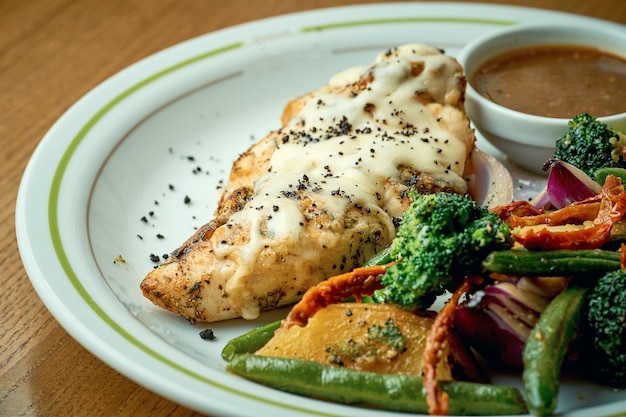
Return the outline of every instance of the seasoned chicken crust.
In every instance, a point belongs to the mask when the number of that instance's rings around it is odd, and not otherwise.
[[[213,219],[182,244],[165,262],[147,274],[141,284],[142,293],[156,305],[181,315],[192,322],[211,322],[240,317],[254,320],[262,311],[297,302],[308,288],[327,278],[360,266],[395,238],[397,221],[409,203],[406,192],[413,185],[424,194],[443,190],[464,193],[468,190],[464,177],[468,173],[475,138],[464,110],[465,79],[462,69],[455,59],[430,46],[419,44],[409,44],[380,53],[371,65],[349,69],[334,76],[327,85],[293,100],[286,105],[281,119],[282,127],[270,133],[240,156],[233,164],[227,186],[220,199]]]

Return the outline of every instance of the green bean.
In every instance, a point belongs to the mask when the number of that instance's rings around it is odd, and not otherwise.
[[[382,265],[391,262],[392,259],[390,255],[390,245],[385,248],[377,253],[364,264],[364,266],[369,266]]]
[[[278,389],[297,394],[347,404],[359,404],[375,406],[388,410],[417,413],[428,413],[428,406],[426,402],[422,378],[417,376],[382,374],[355,370],[298,359],[271,357],[247,354],[235,355],[227,366],[228,370],[245,378]],[[484,415],[525,414],[527,410],[522,396],[518,388],[457,381],[441,382],[441,388],[449,394],[449,414],[464,415]]]
[[[563,361],[569,344],[574,336],[580,322],[582,306],[588,289],[583,287],[570,286],[554,298],[540,317],[530,334],[523,351],[523,360],[524,368],[522,376],[529,409],[534,416],[550,416],[556,408],[560,382],[559,377]]]
[[[621,179],[623,184],[626,184],[626,169],[622,168],[610,168],[601,168],[597,170],[594,174],[595,180],[601,185],[603,185],[609,175],[615,176]]]
[[[595,274],[602,274],[620,269],[620,254],[616,251],[598,249],[578,250],[554,250],[534,251],[512,249],[489,253],[482,264],[485,269],[492,272],[515,274],[524,274],[542,276],[575,276]]]
[[[223,349],[221,353],[222,358],[227,361],[232,360],[235,355],[245,353],[253,353],[267,343],[272,337],[280,325],[283,320],[279,320],[260,326],[252,330],[229,341]]]

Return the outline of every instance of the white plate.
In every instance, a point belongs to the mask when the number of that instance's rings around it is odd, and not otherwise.
[[[278,126],[281,109],[288,99],[325,83],[332,74],[347,67],[371,62],[378,52],[392,46],[415,41],[432,44],[455,56],[467,41],[477,36],[518,22],[564,20],[586,25],[612,25],[606,22],[552,12],[531,9],[443,3],[405,3],[328,9],[279,17],[246,24],[196,38],[163,51],[133,65],[104,82],[76,103],[50,130],[36,150],[24,174],[17,201],[16,224],[20,252],[29,277],[49,310],[69,333],[94,354],[132,380],[182,405],[213,415],[350,416],[387,416],[395,413],[331,404],[272,390],[226,373],[219,353],[227,340],[264,322],[278,318],[286,311],[271,312],[253,323],[238,320],[206,326],[196,326],[155,307],[141,296],[138,286],[145,273],[153,267],[149,254],[161,255],[174,249],[211,215],[219,189],[235,157],[257,139]],[[568,416],[608,415],[626,409],[626,395],[581,382],[569,381],[563,384],[558,410]],[[218,339],[214,341],[201,340],[199,333],[203,327],[211,327]],[[519,185],[533,185],[532,177],[516,174]],[[479,138],[481,150],[494,151]]]

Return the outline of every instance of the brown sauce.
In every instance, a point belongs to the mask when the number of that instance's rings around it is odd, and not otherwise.
[[[568,118],[586,112],[596,117],[605,116],[626,112],[626,59],[591,47],[560,45],[523,48],[494,57],[479,68],[470,79],[472,86],[482,95],[492,101],[505,107],[525,113],[549,117]]]

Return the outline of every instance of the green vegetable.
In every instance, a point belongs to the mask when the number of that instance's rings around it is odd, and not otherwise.
[[[626,270],[611,272],[600,278],[589,294],[586,308],[585,321],[585,333],[590,337],[591,349],[591,358],[594,364],[594,372],[599,382],[616,388],[626,388]]]
[[[621,179],[622,184],[626,184],[626,168],[601,168],[596,170],[594,175],[597,183],[603,185],[606,179],[610,174]]]
[[[376,293],[377,301],[392,303],[409,308],[428,308],[434,301],[437,296],[448,290],[452,291],[460,285],[465,275],[474,272],[480,272],[482,259],[492,251],[511,247],[512,241],[509,227],[498,216],[479,206],[468,196],[451,193],[439,193],[424,195],[412,192],[413,201],[404,214],[396,237],[390,246],[390,259],[402,261],[388,268],[381,279],[386,288]]]
[[[241,376],[265,385],[292,393],[348,404],[360,404],[376,406],[389,410],[416,413],[427,413],[428,409],[423,388],[422,378],[415,376],[382,374],[359,371],[297,359],[281,358],[244,354],[235,356],[227,366],[228,370]],[[441,388],[449,394],[449,413],[455,415],[486,415],[525,414],[527,410],[522,396],[518,389],[514,387],[487,385],[469,382],[441,382]]]
[[[530,334],[523,351],[523,359],[524,369],[522,375],[528,406],[532,414],[536,416],[550,416],[556,408],[560,382],[559,376],[562,364],[566,354],[568,346],[577,331],[580,321],[587,288],[575,286],[569,286],[553,299],[541,316]]]
[[[273,336],[276,330],[280,327],[282,320],[278,320],[256,328],[229,341],[223,349],[221,355],[224,360],[229,361],[233,359],[237,354],[246,353],[253,353],[265,345]]]
[[[382,265],[391,262],[392,260],[390,253],[390,248],[388,245],[386,248],[379,252],[367,261],[364,266],[369,266]]]
[[[620,269],[620,252],[599,249],[579,250],[559,250],[529,251],[522,249],[510,249],[512,250],[495,251],[486,256],[482,264],[487,271],[509,274],[515,274],[545,276],[569,276],[592,275],[601,275],[609,271],[614,271]]]
[[[577,167],[593,178],[597,170],[601,168],[626,168],[626,161],[622,151],[626,143],[626,135],[612,129],[588,114],[584,113],[570,120],[568,132],[562,137],[556,140],[556,148],[553,157],[561,159]]]

